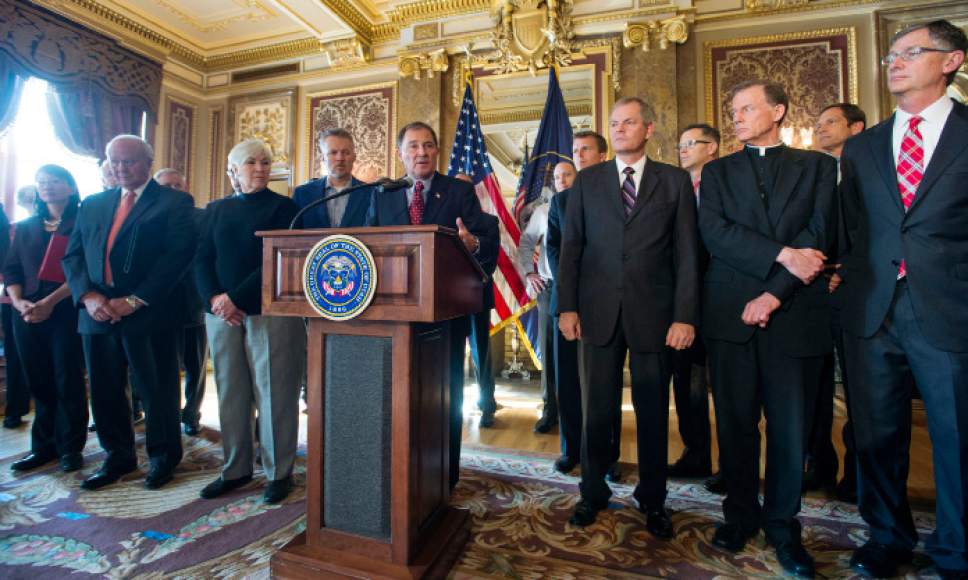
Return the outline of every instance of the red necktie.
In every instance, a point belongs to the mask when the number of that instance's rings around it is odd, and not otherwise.
[[[915,115],[909,119],[909,125],[902,139],[897,164],[897,180],[902,202],[906,212],[910,208],[915,198],[916,192],[924,174],[924,159],[923,138],[917,127],[924,119]],[[903,278],[906,274],[905,262],[902,258],[898,273],[898,279]]]
[[[124,194],[116,210],[108,237],[105,254],[105,261],[104,276],[107,284],[113,286],[113,276],[110,263],[110,254],[119,231],[134,206],[136,199],[134,191],[127,191]]]
[[[421,224],[425,206],[423,196],[424,182],[417,180],[414,185],[414,191],[411,203],[409,208],[410,222],[413,225],[417,225]]]

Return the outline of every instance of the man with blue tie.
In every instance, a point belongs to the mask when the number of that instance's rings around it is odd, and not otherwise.
[[[897,111],[885,121],[847,141],[843,151],[841,191],[845,224],[851,248],[840,260],[844,306],[842,313],[850,388],[849,404],[858,461],[858,509],[871,530],[868,542],[854,553],[850,563],[857,572],[877,577],[894,576],[898,566],[909,561],[919,539],[908,502],[906,484],[909,467],[912,384],[916,384],[924,402],[932,448],[937,504],[936,530],[925,542],[941,578],[968,578],[968,396],[968,309],[964,308],[968,285],[968,157],[968,107],[947,97],[947,89],[964,63],[968,40],[963,30],[945,20],[910,26],[895,34],[889,51],[883,58],[889,90],[897,99]]]
[[[356,157],[354,140],[349,132],[341,128],[326,129],[320,136],[318,141],[327,175],[310,181],[296,188],[293,197],[294,202],[301,208],[324,197],[340,192],[348,187],[359,185],[363,183],[352,175]],[[366,216],[370,201],[371,191],[367,188],[363,188],[348,195],[333,199],[310,210],[302,216],[303,227],[307,229],[320,228],[337,228],[360,227],[366,225]]]
[[[485,272],[494,270],[500,241],[497,221],[483,213],[472,184],[437,172],[439,149],[437,136],[433,128],[425,123],[417,121],[405,125],[397,135],[397,148],[408,177],[413,180],[413,185],[407,189],[383,192],[374,191],[367,218],[367,225],[375,226],[435,224],[457,229],[458,238],[479,263]],[[466,341],[469,331],[469,316],[464,316],[450,321],[450,459],[449,470],[451,490],[458,482],[462,421],[463,381],[463,361]]]

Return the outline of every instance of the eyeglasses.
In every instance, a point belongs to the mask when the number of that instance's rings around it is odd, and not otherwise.
[[[693,148],[696,144],[710,144],[712,141],[701,140],[697,140],[693,139],[684,142],[677,145],[677,149],[681,151],[684,150]]]
[[[958,49],[941,49],[928,47],[914,46],[899,52],[890,52],[881,59],[882,66],[890,66],[899,58],[905,62],[910,62],[915,60],[926,52],[934,52],[947,53],[954,52]]]

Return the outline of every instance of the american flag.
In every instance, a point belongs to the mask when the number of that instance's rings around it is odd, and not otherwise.
[[[512,317],[521,308],[530,302],[521,276],[515,266],[520,230],[503,199],[499,185],[491,167],[473,98],[470,83],[465,88],[462,106],[448,168],[448,175],[466,174],[472,178],[482,209],[498,217],[500,223],[501,237],[497,269],[493,277],[494,285],[495,309],[491,320],[495,325]]]

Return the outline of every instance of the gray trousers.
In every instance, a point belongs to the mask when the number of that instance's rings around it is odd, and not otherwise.
[[[306,332],[302,319],[289,317],[248,316],[241,326],[231,327],[215,315],[206,314],[205,324],[213,363],[219,403],[219,411],[225,464],[222,473],[224,479],[235,479],[252,474],[254,457],[254,411],[258,410],[258,425],[262,464],[267,479],[271,481],[285,478],[291,475],[297,447],[299,413],[298,400],[305,363]]]

